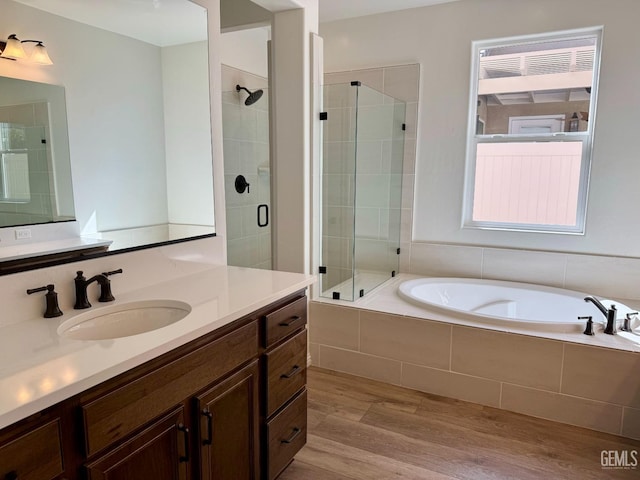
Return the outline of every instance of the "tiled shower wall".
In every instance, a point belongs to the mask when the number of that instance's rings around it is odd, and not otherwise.
[[[50,138],[49,131],[48,106],[46,102],[0,107],[0,123],[4,122],[22,125],[26,135],[24,139],[11,146],[12,149],[24,150],[28,157],[28,168],[30,200],[23,203],[14,203],[0,202],[0,225],[20,225],[51,222],[55,213],[55,204],[53,180],[53,169],[50,152],[50,143],[45,140]]]
[[[270,205],[269,133],[268,79],[231,67],[222,65],[222,91],[225,190],[227,226],[228,265],[270,269],[272,264],[271,235],[271,225],[260,228],[257,223],[257,209],[260,204]],[[257,89],[264,89],[264,93],[260,100],[251,106],[244,106],[246,92],[238,93],[235,89],[236,83],[253,91]],[[234,186],[235,178],[241,173],[250,185],[249,191],[242,194],[237,193]]]

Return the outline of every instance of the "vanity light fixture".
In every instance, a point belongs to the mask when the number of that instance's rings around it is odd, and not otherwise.
[[[41,40],[19,40],[15,34],[11,34],[8,38],[6,42],[0,42],[0,48],[2,51],[0,58],[3,58],[13,60],[19,60],[24,59],[40,65],[49,65],[53,64]],[[31,51],[30,56],[26,53],[22,45],[24,43],[34,43],[36,44]]]

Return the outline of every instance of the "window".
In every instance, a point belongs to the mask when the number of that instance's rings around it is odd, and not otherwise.
[[[505,39],[473,42],[473,51],[463,221],[463,227],[564,233],[584,233],[588,180],[589,176],[599,64],[601,28]]]

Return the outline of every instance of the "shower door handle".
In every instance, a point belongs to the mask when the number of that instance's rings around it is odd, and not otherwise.
[[[269,208],[267,204],[260,204],[257,208],[257,221],[258,227],[262,228],[268,226],[269,222]],[[264,222],[261,221],[261,210],[263,210],[264,208],[265,213],[264,218]]]

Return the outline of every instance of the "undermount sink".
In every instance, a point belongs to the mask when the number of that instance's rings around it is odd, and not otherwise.
[[[64,337],[79,340],[98,340],[111,339],[135,335],[158,329],[174,323],[182,319],[191,312],[191,306],[185,302],[170,300],[146,300],[96,308],[76,316],[62,323],[58,328],[57,333]]]

